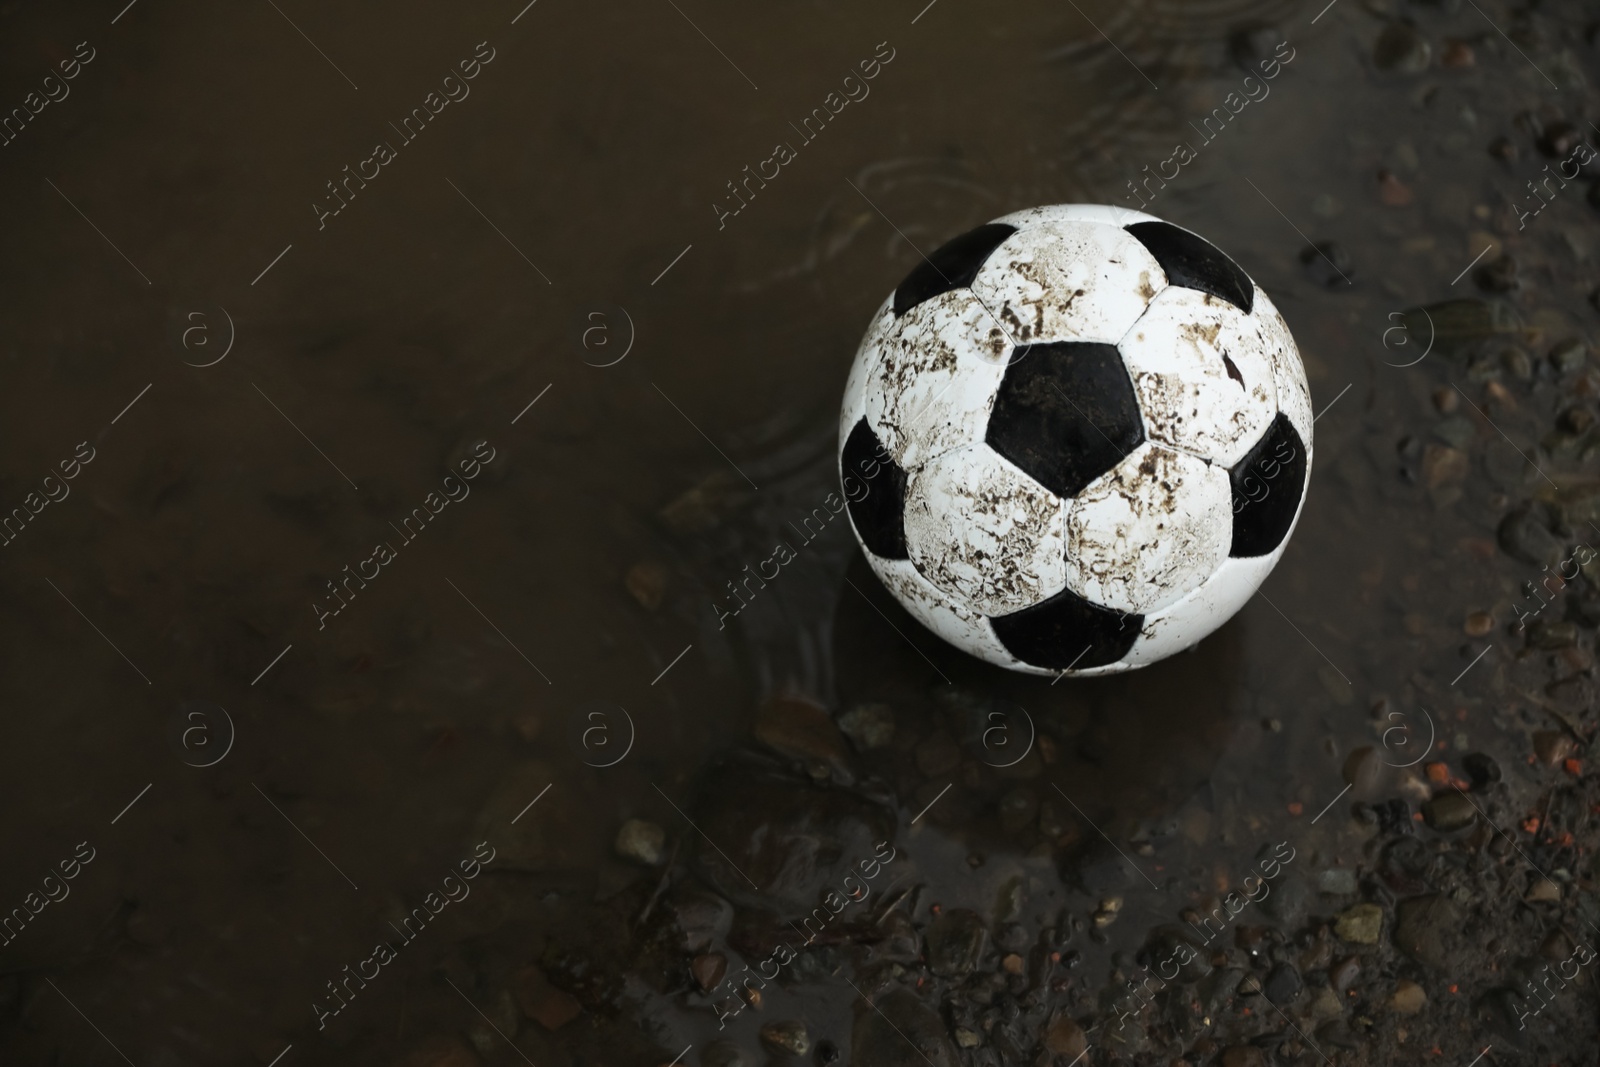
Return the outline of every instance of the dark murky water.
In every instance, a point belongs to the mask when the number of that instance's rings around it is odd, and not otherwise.
[[[1540,986],[1594,931],[1593,651],[1600,572],[1533,600],[1523,586],[1600,535],[1595,414],[1596,168],[1532,201],[1526,183],[1599,134],[1595,13],[1580,5],[1177,3],[754,8],[708,3],[305,6],[112,1],[108,6],[4,4],[4,137],[6,343],[3,504],[32,514],[5,545],[3,837],[0,1060],[32,1064],[728,1064],[778,1060],[882,1064],[1345,1063],[1587,1062],[1600,1038],[1594,971]],[[838,522],[723,628],[724,589],[831,490],[838,397],[861,329],[922,248],[1023,205],[1121,202],[1182,140],[1197,154],[1147,209],[1211,236],[1268,290],[1297,334],[1318,411],[1314,485],[1293,544],[1260,596],[1199,650],[1123,678],[1055,684],[993,670],[948,650],[896,609]],[[1252,875],[1276,888],[1158,992],[1125,989]],[[1193,127],[1285,39],[1293,59],[1212,141]],[[718,960],[768,976],[756,1006],[700,991]],[[664,830],[655,866],[618,856],[617,833],[632,818]],[[728,190],[780,142],[802,144],[747,204]],[[793,127],[835,91],[853,97],[812,141]],[[1451,299],[1493,300],[1483,306],[1394,314]],[[835,889],[862,902],[813,917]]]

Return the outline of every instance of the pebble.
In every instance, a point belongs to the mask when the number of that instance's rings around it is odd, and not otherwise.
[[[1564,373],[1578,370],[1586,363],[1588,356],[1587,344],[1577,337],[1569,337],[1555,343],[1549,351],[1547,357],[1552,366],[1559,371]],[[1590,189],[1600,189],[1600,183]]]
[[[1524,898],[1525,902],[1534,903],[1558,902],[1562,897],[1561,887],[1548,878],[1540,877],[1535,880],[1529,888]]]
[[[570,994],[551,986],[541,971],[535,967],[528,967],[517,973],[512,979],[512,994],[519,1008],[548,1031],[555,1032],[577,1017],[583,1011],[580,1002]]]
[[[864,752],[886,747],[892,742],[895,731],[894,711],[889,705],[881,703],[858,704],[839,717],[838,727],[857,749]]]
[[[1474,278],[1480,288],[1492,292],[1511,292],[1519,286],[1517,263],[1510,255],[1502,255],[1479,266],[1474,273]]]
[[[665,831],[656,824],[641,819],[628,819],[621,826],[616,837],[614,847],[620,857],[650,866],[658,866],[663,862],[666,837]]]
[[[1360,957],[1353,955],[1342,958],[1329,969],[1329,980],[1334,990],[1341,993],[1354,987],[1359,978],[1361,972]]]
[[[1422,470],[1426,486],[1432,490],[1448,485],[1457,485],[1464,481],[1470,470],[1470,461],[1466,453],[1458,449],[1429,442],[1423,451]]]
[[[760,1039],[773,1048],[797,1056],[805,1056],[810,1050],[810,1036],[805,1023],[794,1020],[778,1020],[763,1024],[759,1031]]]
[[[1461,68],[1470,67],[1475,64],[1475,57],[1473,49],[1468,43],[1458,40],[1452,40],[1447,43],[1441,54],[1441,65],[1448,68]]]
[[[1343,1006],[1339,997],[1334,991],[1324,987],[1316,990],[1310,1009],[1311,1016],[1315,1019],[1324,1020],[1336,1018],[1342,1014]]]
[[[1351,787],[1357,798],[1371,797],[1379,791],[1384,774],[1384,766],[1374,746],[1366,745],[1352,750],[1346,758],[1342,770],[1343,778]]]
[[[956,908],[945,911],[928,926],[925,934],[929,967],[934,974],[946,977],[958,977],[970,974],[976,969],[987,945],[987,930],[981,917],[973,910]]]
[[[1375,43],[1373,55],[1375,64],[1380,70],[1416,73],[1427,69],[1430,64],[1432,53],[1431,45],[1412,27],[1402,22],[1392,21],[1387,24]]]
[[[1452,832],[1471,824],[1477,816],[1477,810],[1469,799],[1454,790],[1436,795],[1422,805],[1423,816],[1430,828],[1442,833]]]
[[[725,956],[719,953],[697,955],[691,962],[690,967],[691,973],[697,983],[704,990],[710,990],[721,982],[726,973],[727,961]]]
[[[1051,1020],[1045,1030],[1043,1041],[1044,1047],[1053,1054],[1076,1057],[1083,1053],[1087,1045],[1087,1038],[1084,1030],[1070,1015],[1058,1012]]]
[[[1472,752],[1463,757],[1462,766],[1471,781],[1474,791],[1480,791],[1501,780],[1501,770],[1498,764],[1492,757],[1480,752]]]
[[[1407,206],[1413,202],[1415,194],[1392,172],[1386,169],[1380,169],[1377,174],[1380,201],[1387,206],[1396,207]]]
[[[1575,645],[1578,634],[1576,624],[1564,621],[1539,621],[1529,628],[1528,643],[1530,647],[1550,651]]]
[[[1463,631],[1469,636],[1482,636],[1487,634],[1493,629],[1494,619],[1491,613],[1484,611],[1476,611],[1468,614],[1464,622]]]
[[[1402,980],[1397,985],[1389,1001],[1391,1008],[1399,1014],[1414,1015],[1421,1011],[1426,1005],[1427,997],[1423,988],[1415,982]]]
[[[1377,905],[1363,902],[1348,909],[1339,915],[1335,925],[1335,933],[1342,941],[1359,944],[1376,944],[1379,940],[1383,919],[1383,909]]]
[[[978,1047],[981,1043],[981,1036],[976,1032],[966,1028],[957,1028],[954,1033],[955,1040],[958,1047],[966,1049]]]
[[[624,584],[630,595],[645,609],[653,612],[659,609],[663,601],[668,579],[668,574],[665,568],[656,562],[642,561],[631,566],[625,575]]]
[[[746,1067],[747,1060],[742,1049],[731,1041],[723,1040],[716,1040],[709,1043],[700,1057],[701,1067]]]
[[[1298,971],[1290,963],[1284,962],[1274,967],[1263,984],[1263,990],[1268,999],[1275,1004],[1282,1006],[1295,1000],[1299,997],[1304,988],[1304,984]]]
[[[1559,561],[1562,546],[1530,506],[1524,506],[1509,513],[1501,522],[1497,531],[1497,538],[1501,548],[1514,558],[1536,567],[1546,563],[1554,563]]]
[[[1270,57],[1287,41],[1284,31],[1276,25],[1254,22],[1235,31],[1230,36],[1228,42],[1230,54],[1236,63],[1249,74],[1257,75],[1259,62]]]
[[[754,732],[756,739],[778,752],[802,763],[812,777],[825,779],[830,775],[842,781],[849,781],[848,758],[843,736],[826,710],[812,701],[785,697],[777,697],[768,701],[757,711]]]
[[[1318,875],[1318,888],[1321,893],[1332,895],[1353,895],[1358,892],[1358,881],[1355,871],[1348,868],[1336,868],[1325,869]]]
[[[1536,757],[1539,761],[1547,766],[1555,766],[1571,756],[1577,747],[1566,732],[1558,730],[1540,730],[1533,733],[1532,740]]]

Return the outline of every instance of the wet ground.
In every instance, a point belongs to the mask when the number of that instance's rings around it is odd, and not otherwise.
[[[178,1064],[901,1065],[1594,1063],[1599,1040],[1594,641],[1600,618],[1600,365],[1591,347],[1600,303],[1599,16],[1579,3],[1194,3],[744,7],[728,4],[238,5],[116,1],[74,8],[4,4],[0,186],[6,206],[3,507],[18,507],[0,571],[3,704],[0,1061],[22,1064]],[[1125,677],[1053,683],[993,670],[944,647],[893,606],[840,523],[825,530],[733,619],[719,621],[729,584],[832,490],[837,398],[867,317],[928,247],[1031,203],[1139,202],[1216,240],[1272,295],[1298,337],[1319,415],[1312,491],[1289,551],[1258,597],[1198,650]],[[752,199],[729,192],[834,91],[852,98]],[[1183,140],[1196,158],[1135,198]],[[1220,135],[1190,125],[1224,104],[1234,114]],[[1286,55],[1266,89],[1246,74]]]

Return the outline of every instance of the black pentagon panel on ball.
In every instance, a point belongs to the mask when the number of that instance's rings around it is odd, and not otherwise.
[[[1201,291],[1228,301],[1249,314],[1253,307],[1254,285],[1243,270],[1229,257],[1203,238],[1181,228],[1160,220],[1129,224],[1126,228],[1155,258],[1167,276],[1169,284]]]
[[[1144,616],[1139,614],[1126,614],[1093,604],[1067,589],[1045,601],[1009,615],[991,617],[990,622],[1000,642],[1010,653],[1029,665],[1055,670],[1079,670],[1111,664],[1125,657],[1142,630]]]
[[[841,474],[850,517],[861,540],[874,555],[886,559],[908,559],[904,525],[904,501],[907,477],[905,473],[890,456],[863,417],[852,429],[846,440],[841,457]],[[852,487],[852,483],[865,486],[865,494]]]
[[[1013,350],[992,407],[985,438],[990,447],[1061,498],[1072,497],[1131,453],[1146,438],[1137,398],[1122,355],[1114,345],[1082,342],[1050,342],[1018,346]]]
[[[894,294],[894,315],[898,318],[917,305],[942,293],[969,286],[990,255],[1017,228],[1003,223],[990,223],[953,238],[935,251],[907,275]]]
[[[1234,510],[1231,557],[1259,557],[1275,551],[1288,534],[1301,501],[1306,480],[1306,450],[1303,442],[1288,418],[1280,412],[1260,440],[1229,472]]]

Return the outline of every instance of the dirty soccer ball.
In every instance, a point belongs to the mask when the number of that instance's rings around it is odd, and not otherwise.
[[[1019,211],[952,239],[915,268],[882,305],[864,337],[848,379],[841,418],[840,466],[853,528],[875,573],[914,617],[955,647],[1002,667],[1038,674],[1102,674],[1144,666],[1192,646],[1224,623],[1251,597],[1283,552],[1307,491],[1313,438],[1309,389],[1291,332],[1271,302],[1234,261],[1199,236],[1146,214],[1096,205],[1060,205]]]

